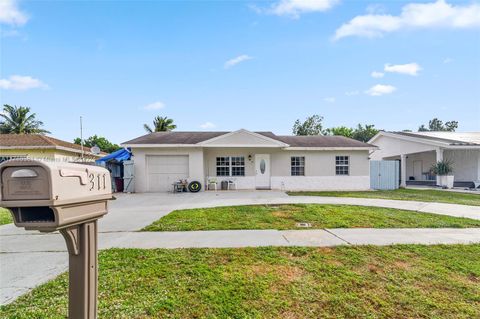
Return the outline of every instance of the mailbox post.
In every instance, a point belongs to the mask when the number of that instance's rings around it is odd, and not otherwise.
[[[59,163],[19,159],[6,161],[0,165],[1,189],[1,195],[0,206],[8,208],[12,211],[14,222],[17,227],[23,227],[27,230],[36,230],[44,232],[60,231],[66,242],[69,255],[69,319],[95,319],[97,315],[97,279],[98,275],[97,244],[97,220],[107,213],[107,201],[112,199],[110,173],[106,169],[95,166],[65,163]]]

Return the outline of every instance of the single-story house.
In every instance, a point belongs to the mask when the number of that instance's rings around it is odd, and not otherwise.
[[[79,145],[54,138],[49,136],[37,134],[0,134],[0,162],[14,158],[25,158],[72,162],[80,161],[82,157],[82,147]],[[84,161],[92,162],[101,157],[106,155],[106,153],[94,154],[89,147],[83,147],[83,155]]]
[[[480,181],[480,132],[462,133],[454,132],[385,132],[381,131],[368,142],[378,147],[371,155],[371,160],[399,160],[401,169],[400,177],[400,182],[401,186],[412,185],[437,185],[436,178],[430,171],[431,167],[437,162],[445,159],[451,162],[453,167],[454,182],[454,186],[463,187],[474,187],[474,182]]]
[[[366,143],[339,136],[282,136],[269,132],[253,132],[242,129],[234,132],[157,132],[145,135],[123,143],[122,146],[131,148],[134,162],[136,192],[158,192],[171,191],[173,183],[181,179],[200,182],[204,185],[210,180],[216,180],[218,184],[226,180],[234,181],[238,189],[318,190],[366,190],[370,188],[369,165],[369,154],[375,147]]]

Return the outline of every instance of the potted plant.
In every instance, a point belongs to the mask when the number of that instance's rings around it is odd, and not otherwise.
[[[432,171],[437,177],[437,184],[445,188],[453,188],[454,180],[453,170],[452,163],[446,160],[441,160],[432,166]]]

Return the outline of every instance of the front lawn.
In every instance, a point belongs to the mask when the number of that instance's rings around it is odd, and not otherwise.
[[[0,207],[0,225],[8,224],[13,222],[13,220],[10,211],[4,208]]]
[[[312,228],[350,228],[354,227],[371,228],[430,228],[453,227],[457,228],[470,227],[480,227],[480,220],[477,220],[403,210],[375,207],[340,205],[297,204],[293,205],[269,205],[239,206],[181,210],[173,211],[142,230],[149,231],[177,231],[210,230],[259,229],[298,229],[296,224],[302,222],[311,223]]]
[[[399,189],[397,190],[373,191],[332,191],[310,192],[288,192],[289,195],[294,196],[317,196],[340,197],[369,198],[391,199],[398,200],[406,200],[415,201],[432,202],[451,203],[455,204],[472,205],[480,206],[480,194],[471,194],[448,191],[436,190]]]
[[[100,256],[99,295],[99,318],[461,318],[480,318],[480,245],[457,245],[441,246],[399,245],[386,247],[280,248],[142,250],[115,249],[102,252]],[[68,275],[64,274],[56,279],[35,289],[12,304],[0,308],[0,317],[16,319],[37,318],[66,318]]]

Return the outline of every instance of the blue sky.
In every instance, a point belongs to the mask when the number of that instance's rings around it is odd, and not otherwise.
[[[144,134],[143,123],[150,123],[154,116],[162,115],[174,118],[179,130],[232,130],[243,128],[254,130],[270,130],[278,134],[289,134],[294,121],[316,113],[324,116],[325,127],[345,125],[368,124],[387,130],[415,129],[433,117],[460,121],[459,131],[478,131],[480,127],[480,3],[473,1],[353,1],[325,0],[311,1],[289,0],[265,2],[243,1],[145,1],[22,1],[0,0],[1,45],[0,98],[2,104],[30,106],[55,137],[70,140],[79,135],[79,116],[84,118],[84,135],[102,135],[118,143]]]

